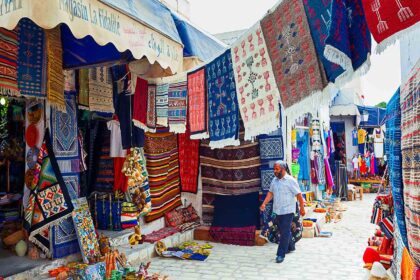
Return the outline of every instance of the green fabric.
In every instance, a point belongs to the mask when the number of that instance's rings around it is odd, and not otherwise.
[[[296,178],[298,177],[300,170],[300,165],[297,163],[292,163],[291,166],[291,175]]]

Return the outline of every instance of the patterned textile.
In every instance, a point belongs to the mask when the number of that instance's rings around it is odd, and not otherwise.
[[[98,130],[98,139],[95,144],[90,148],[95,149],[99,149],[99,157],[97,161],[97,167],[92,169],[96,169],[96,179],[94,185],[94,190],[101,192],[112,192],[114,185],[114,163],[113,158],[110,157],[110,131],[107,129],[101,129],[100,132]],[[92,154],[94,151],[91,151]]]
[[[29,198],[29,202],[28,206],[25,210],[25,220],[29,233],[29,240],[39,245],[33,237],[51,225],[56,223],[70,215],[73,209],[69,194],[66,188],[53,152],[49,132],[47,128],[46,130],[43,143],[39,153],[38,160],[35,167],[35,173],[32,185],[32,191]],[[42,248],[49,256],[50,252],[46,248]]]
[[[59,225],[53,226],[51,228],[50,239],[51,245],[52,258],[63,258],[72,254],[74,254],[80,251],[79,245],[75,228],[74,227],[73,221],[71,217],[69,217],[61,221]]]
[[[259,137],[260,152],[260,156],[262,161],[278,160],[284,159],[284,147],[283,138],[281,134],[281,130],[279,129],[280,133],[276,135],[263,135]]]
[[[157,125],[163,126],[166,127],[168,126],[168,96],[169,84],[165,83],[166,84],[159,84],[157,85],[156,94],[156,107],[157,121]]]
[[[420,235],[420,190],[419,186],[420,182],[420,94],[420,59],[413,68],[408,80],[401,88],[400,104],[401,106],[401,129],[402,135],[401,139],[402,157],[402,167],[404,187],[404,197],[406,224],[408,236],[408,247],[411,255],[417,266],[420,266]]]
[[[76,74],[75,70],[63,70],[64,80],[64,90],[65,94],[71,94],[76,95]]]
[[[217,242],[225,244],[230,244],[244,246],[255,246],[255,236],[256,226],[250,226],[248,227],[239,227],[235,228],[227,227],[211,227],[209,233],[212,238]]]
[[[148,95],[147,104],[147,123],[146,121],[147,126],[151,132],[155,130],[156,128],[156,122],[157,118],[156,113],[156,85],[149,84],[148,87],[148,92],[147,97]]]
[[[404,1],[396,0],[392,1],[382,0],[362,0],[365,16],[370,30],[374,38],[378,44],[377,50],[382,51],[388,46],[394,43],[398,39],[402,37],[405,33],[410,31],[419,26],[417,23],[420,21],[420,10],[418,4],[412,1]]]
[[[321,154],[317,154],[315,157],[316,162],[317,160],[318,173],[317,171],[318,177],[318,183],[321,185],[325,185],[326,183],[326,179],[325,166],[324,162],[323,157]]]
[[[89,70],[87,69],[80,69],[78,72],[78,87],[79,85],[78,92],[78,100],[79,108],[84,109],[89,109]]]
[[[46,45],[47,57],[47,72],[48,76],[47,81],[47,98],[51,106],[61,111],[65,112],[66,108],[64,97],[64,78],[62,56],[61,34],[59,26],[55,28],[49,30],[45,30]]]
[[[150,133],[146,133],[145,147],[144,149],[145,153],[147,170],[149,174],[149,181],[152,206],[152,210],[145,218],[146,222],[150,222],[164,216],[165,213],[181,205],[180,186],[178,155],[177,138],[175,134],[171,133],[158,133],[154,134]]]
[[[262,166],[260,170],[261,174],[261,190],[264,196],[265,195],[268,193],[268,192],[270,188],[272,181],[273,180],[275,176],[274,173],[273,168],[264,166]]]
[[[336,78],[340,76],[344,71],[340,66],[327,60],[324,56],[325,43],[331,23],[331,6],[332,0],[303,0],[303,2],[308,20],[312,37],[318,57],[321,61],[327,77],[327,80],[331,82],[335,82]]]
[[[202,196],[202,219],[203,225],[208,226],[210,226],[211,225],[213,221],[214,211],[214,201],[216,196],[213,194],[207,193],[203,193]]]
[[[237,97],[240,104],[240,108],[241,116],[245,126],[245,140],[250,140],[261,134],[266,134],[276,130],[279,126],[279,94],[266,44],[262,33],[260,24],[257,23],[232,46],[232,58],[237,90]]]
[[[401,131],[401,120],[400,97],[400,89],[398,89],[388,103],[387,108],[385,122],[386,127],[385,148],[386,152],[390,184],[392,189],[394,205],[394,211],[397,225],[396,230],[399,230],[401,238],[403,241],[406,247],[408,247],[406,223],[405,222],[404,197],[404,188],[402,178]]]
[[[94,111],[106,113],[114,113],[113,98],[113,88],[111,74],[110,69],[106,67],[97,67],[89,69],[89,107],[90,111]]]
[[[200,156],[201,172],[203,188],[203,193],[223,195],[240,195],[259,191],[261,183],[260,174],[260,160],[258,142],[241,141],[240,146],[234,147],[226,147],[222,149],[211,149],[207,141],[202,141],[200,148]],[[241,132],[240,138],[243,139],[243,132]]]
[[[188,82],[188,122],[190,127],[191,133],[191,138],[194,139],[208,138],[208,120],[206,86],[206,82],[205,71],[204,67],[188,74],[187,78]]]
[[[341,66],[346,72],[340,78],[352,73],[360,68],[364,71],[368,70],[361,67],[366,63],[366,67],[368,67],[370,63],[369,58],[371,50],[371,36],[365,18],[361,0],[339,0],[335,1],[332,1],[332,8],[331,12],[332,16],[328,39],[326,39],[326,46],[324,51],[324,55],[328,60]]]
[[[178,134],[179,163],[180,174],[181,188],[181,192],[197,193],[198,187],[199,163],[200,160],[199,155],[200,140],[191,140],[189,131],[188,127],[185,134]]]
[[[179,232],[176,228],[170,227],[166,227],[156,231],[155,231],[149,234],[144,237],[144,242],[150,243],[154,243]]]
[[[19,89],[22,95],[33,97],[45,97],[46,91],[46,82],[47,76],[46,71],[47,67],[46,66],[47,62],[45,46],[45,39],[44,30],[36,25],[28,19],[23,19],[19,20],[18,30],[19,40],[17,77]]]
[[[0,95],[20,96],[20,93],[18,88],[17,75],[17,68],[18,46],[18,33],[13,30],[11,31],[0,27]]]
[[[75,206],[72,216],[73,221],[76,231],[83,260],[86,263],[91,263],[96,258],[101,256],[99,248],[99,244],[97,238],[95,228],[91,216],[88,204],[86,198],[80,198],[72,201]]]
[[[170,132],[179,133],[185,133],[187,117],[187,79],[186,75],[181,75],[178,80],[173,82],[169,84],[168,95],[168,120]]]
[[[399,231],[396,227],[395,229],[394,236],[394,251],[393,260],[391,268],[391,270],[396,280],[397,279],[401,279],[401,269],[402,255],[404,247],[405,247],[402,239],[400,233],[400,229]],[[396,219],[395,215],[394,214],[394,219]]]
[[[282,105],[287,108],[308,96],[312,93],[322,90],[327,84],[323,68],[320,64],[311,36],[310,30],[303,5],[301,0],[284,1],[271,13],[264,17],[262,21],[262,28],[267,44],[268,52],[271,59],[278,88],[280,92]]]
[[[147,122],[148,116],[147,118],[148,102],[148,82],[145,80],[137,77],[135,86],[133,110],[133,121],[134,125],[148,132]]]
[[[221,148],[232,145],[236,146],[239,145],[239,108],[236,93],[236,89],[232,64],[231,51],[229,50],[211,62],[206,67],[206,75],[209,110],[209,121],[210,143],[210,147],[215,148]]]

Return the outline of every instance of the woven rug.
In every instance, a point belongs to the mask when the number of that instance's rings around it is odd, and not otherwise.
[[[216,195],[209,193],[203,193],[202,196],[202,224],[205,226],[209,226],[211,225],[213,221],[214,211],[214,203],[215,197]]]
[[[134,77],[135,81],[135,86],[133,110],[133,121],[134,125],[148,132],[147,122],[148,98],[148,82],[145,80],[138,77]]]
[[[208,120],[207,103],[206,80],[205,71],[204,66],[195,71],[188,74],[187,78],[188,82],[188,122],[190,129],[192,139],[203,139],[208,138]]]
[[[312,38],[318,57],[321,61],[328,81],[335,82],[336,78],[340,76],[344,71],[340,66],[327,60],[324,56],[325,41],[328,36],[329,32],[329,28],[331,24],[331,6],[332,0],[303,0],[303,2],[308,20],[309,25]]]
[[[200,140],[191,140],[189,130],[188,127],[185,134],[178,134],[179,163],[181,187],[181,192],[197,193],[198,187],[198,181],[200,161],[199,152],[200,144]]]
[[[113,96],[113,87],[110,69],[106,67],[97,67],[89,69],[89,110],[94,111],[106,113],[114,113]]]
[[[227,227],[211,227],[209,233],[213,240],[225,244],[229,244],[243,246],[255,246],[255,238],[256,226],[250,226],[248,227],[239,227],[235,228]]]
[[[63,258],[72,254],[74,254],[80,251],[79,245],[75,228],[71,217],[68,217],[60,222],[60,224],[51,227],[51,231],[50,236],[52,258]]]
[[[89,109],[89,70],[87,69],[82,69],[78,70],[78,102],[79,108],[84,109]]]
[[[369,59],[371,51],[371,35],[368,28],[364,14],[363,8],[360,0],[338,0],[332,2],[331,15],[332,13],[331,24],[329,34],[326,40],[326,46],[324,52],[324,56],[330,61],[341,66],[346,72],[341,75],[339,79],[347,80],[354,71],[359,70],[363,73],[369,69],[370,63]]]
[[[379,44],[376,48],[377,52],[382,52],[387,47],[395,43],[395,41],[401,38],[409,32],[419,27],[420,15],[420,10],[418,4],[416,5],[415,1],[404,1],[396,0],[392,1],[382,0],[362,0],[365,16],[370,30],[375,40]]]
[[[177,139],[176,135],[172,133],[146,133],[145,145],[144,149],[147,169],[149,176],[149,180],[152,208],[151,212],[145,217],[145,222],[150,222],[164,216],[164,214],[181,205],[179,169]]]
[[[157,85],[156,94],[156,107],[157,121],[157,125],[163,126],[166,127],[168,126],[168,96],[169,84],[165,83],[166,84],[159,84]]]
[[[156,85],[150,84],[148,86],[147,113],[147,126],[150,132],[152,132],[156,130],[156,123],[157,119],[156,110]]]
[[[150,243],[154,243],[161,240],[173,235],[179,232],[180,231],[173,227],[165,227],[161,229],[153,232],[147,235],[145,235],[144,240],[144,242]]]
[[[46,85],[47,75],[46,71],[47,67],[47,60],[45,46],[45,37],[44,30],[36,25],[28,19],[24,18],[19,21],[18,30],[19,40],[17,77],[19,89],[22,95],[30,97],[46,97]]]
[[[47,57],[47,98],[51,106],[61,111],[65,112],[66,108],[64,97],[64,78],[62,56],[62,52],[61,37],[60,28],[58,27],[50,30],[45,30],[46,45]]]
[[[185,133],[186,128],[187,116],[187,79],[186,75],[181,75],[176,79],[178,80],[171,83],[169,83],[168,96],[168,120],[170,132],[179,133]]]
[[[32,190],[30,195],[28,207],[25,210],[25,221],[29,230],[29,240],[36,243],[34,236],[53,225],[58,223],[63,219],[71,215],[73,208],[69,194],[60,173],[58,165],[54,155],[48,129],[46,129],[43,143],[41,147],[35,169],[35,173],[32,185]]]
[[[241,141],[241,145],[234,147],[226,147],[222,149],[211,149],[209,142],[202,140],[200,148],[200,158],[203,193],[207,193],[221,195],[240,195],[259,191],[261,182],[260,177],[260,160],[258,142]],[[243,132],[241,132],[240,138],[243,139]]]
[[[318,58],[312,39],[309,26],[303,5],[301,0],[282,1],[273,12],[264,17],[261,24],[263,33],[267,43],[268,53],[271,59],[275,76],[280,93],[283,106],[287,108],[315,92],[323,89],[327,84],[323,68]]]
[[[259,144],[261,161],[273,161],[280,160],[284,159],[284,146],[283,137],[280,129],[275,132],[275,133],[267,135],[263,135],[259,136]]]
[[[265,166],[261,166],[260,172],[261,174],[261,191],[263,195],[266,195],[268,193],[272,182],[275,177],[273,168],[271,167]]]
[[[404,187],[404,198],[406,222],[408,237],[408,247],[411,255],[417,266],[420,266],[420,235],[420,145],[420,59],[414,67],[411,72],[408,80],[401,88],[400,104],[401,108],[401,129],[402,167]]]
[[[229,50],[214,60],[206,66],[206,75],[209,110],[209,121],[210,147],[215,148],[221,148],[232,145],[236,146],[239,145],[239,108],[236,93],[236,89],[232,64],[231,50]]]
[[[260,134],[267,134],[279,128],[279,119],[280,115],[278,103],[279,103],[279,91],[276,84],[272,66],[263,34],[259,23],[257,23],[232,46],[232,57],[237,93],[241,115],[245,128],[245,140],[251,140]]]
[[[101,124],[98,132],[97,139],[91,149],[99,149],[99,157],[96,162],[96,166],[92,168],[96,179],[94,185],[94,190],[100,192],[112,192],[114,185],[114,163],[113,158],[110,157],[110,131]],[[95,153],[92,150],[91,153]]]
[[[17,68],[18,46],[18,33],[13,30],[11,31],[0,27],[0,94],[3,95],[16,96],[20,96],[17,79]]]
[[[404,188],[402,178],[401,131],[401,120],[400,97],[400,89],[398,89],[387,104],[387,108],[385,120],[386,130],[385,144],[390,184],[392,188],[394,211],[400,235],[406,247],[408,247],[407,234],[405,219],[404,200]]]

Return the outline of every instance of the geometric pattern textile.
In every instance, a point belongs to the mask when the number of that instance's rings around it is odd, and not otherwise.
[[[200,141],[198,140],[191,140],[189,130],[187,126],[187,130],[185,134],[178,134],[179,164],[180,172],[181,190],[182,192],[197,193],[198,185],[198,179],[200,163],[199,153]]]
[[[182,76],[175,77],[172,83],[169,83],[168,96],[168,120],[170,132],[179,133],[185,133],[187,120],[187,75],[180,75]]]
[[[201,68],[193,72],[188,73],[187,77],[188,83],[188,122],[191,132],[192,139],[197,139],[204,138],[208,137],[207,127],[208,125],[207,98],[206,91],[205,68]],[[199,137],[202,135],[204,137]]]
[[[20,93],[18,89],[17,76],[17,67],[18,45],[18,35],[16,31],[0,28],[0,95],[20,96]]]
[[[89,107],[90,111],[94,111],[108,113],[114,113],[113,94],[113,85],[110,68],[104,67],[89,68]]]

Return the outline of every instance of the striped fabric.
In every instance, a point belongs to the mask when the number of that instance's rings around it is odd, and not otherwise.
[[[185,133],[186,128],[187,116],[187,79],[185,75],[185,78],[180,78],[180,80],[169,85],[168,98],[168,119],[170,131],[176,133]]]
[[[146,222],[150,222],[164,216],[164,214],[181,205],[179,168],[178,157],[177,136],[172,133],[164,132],[166,133],[146,133],[145,142],[145,153],[147,169],[149,175],[150,195],[151,193],[152,208],[151,212],[145,217]]]
[[[420,266],[420,175],[420,70],[420,59],[411,72],[408,80],[401,88],[401,95],[400,99],[401,111],[401,128],[402,136],[401,140],[402,156],[402,166],[404,189],[404,199],[407,231],[408,237],[409,250],[412,257],[417,266]]]
[[[18,89],[17,76],[17,66],[18,44],[18,35],[16,31],[11,31],[0,27],[0,94],[3,95],[19,96],[20,94]]]
[[[258,142],[243,141],[244,132],[240,132],[240,136],[241,142],[240,146],[228,147],[221,149],[211,149],[208,141],[202,141],[200,149],[201,170],[202,174],[203,193],[222,195],[237,195],[246,194],[259,191],[261,183],[260,174],[260,159]]]
[[[166,127],[168,126],[168,94],[169,84],[165,83],[166,84],[161,84],[157,85],[156,92],[156,107],[157,121],[157,125],[160,125]]]

